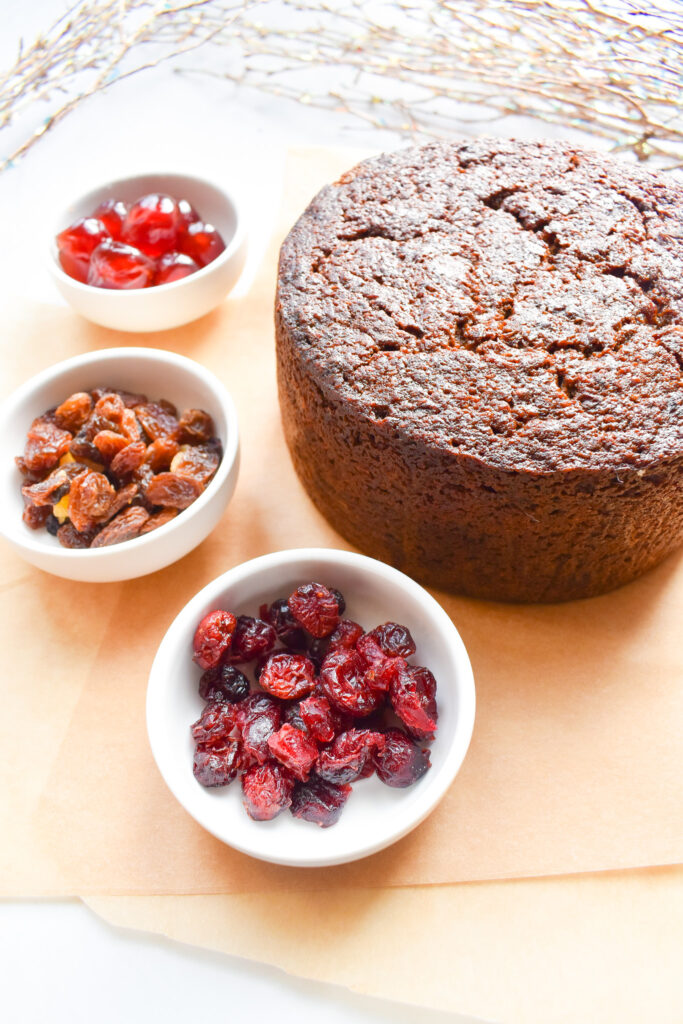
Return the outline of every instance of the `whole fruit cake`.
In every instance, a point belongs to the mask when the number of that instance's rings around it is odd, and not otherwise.
[[[284,428],[296,469],[315,503],[348,541],[428,583],[480,597],[518,601],[559,601],[597,594],[623,584],[656,564],[683,540],[683,188],[682,184],[565,144],[479,140],[463,144],[435,144],[392,153],[362,163],[316,196],[281,246],[276,310],[279,392]]]

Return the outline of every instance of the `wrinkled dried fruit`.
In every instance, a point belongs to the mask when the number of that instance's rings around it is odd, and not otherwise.
[[[132,503],[134,499],[138,496],[138,486],[134,482],[123,487],[117,492],[107,513],[107,519],[111,519],[124,508]],[[149,519],[143,523],[143,527],[147,525]]]
[[[304,656],[287,652],[271,654],[262,669],[259,678],[259,682],[263,689],[280,699],[293,700],[300,698],[311,692],[315,683],[315,671],[314,666],[310,659]]]
[[[175,454],[170,465],[171,471],[179,475],[192,477],[205,486],[213,476],[220,462],[220,456],[217,451],[202,445],[194,447],[185,447]]]
[[[392,787],[403,788],[411,785],[421,777],[431,767],[429,751],[421,748],[399,729],[388,729],[384,735],[385,745],[373,756],[377,774],[381,781]]]
[[[222,664],[205,671],[200,680],[199,687],[199,694],[206,702],[215,700],[226,701],[234,704],[245,699],[249,693],[249,681],[234,665]]]
[[[45,416],[34,420],[29,430],[23,456],[25,466],[30,472],[43,473],[53,469],[57,464],[60,458],[68,451],[72,438],[71,433],[57,426],[55,422]]]
[[[193,773],[198,782],[205,787],[217,787],[227,785],[237,777],[241,769],[240,744],[234,740],[229,740],[222,746],[198,744],[195,750],[193,766]]]
[[[100,531],[91,543],[91,548],[97,548],[116,544],[133,539],[139,535],[142,528],[149,518],[149,513],[144,509],[138,506],[133,506],[122,511],[105,526]]]
[[[180,509],[188,508],[203,491],[203,487],[198,481],[170,472],[154,475],[144,489],[145,496],[152,505],[167,506]]]
[[[37,529],[46,526],[51,514],[51,507],[48,505],[41,506],[28,504],[23,510],[22,515],[22,521],[32,529]]]
[[[341,719],[340,713],[332,707],[326,697],[322,696],[311,695],[299,703],[299,714],[307,730],[314,739],[321,743],[328,743],[332,741],[339,730]]]
[[[406,663],[404,658],[396,657],[390,657],[385,654],[372,632],[361,637],[357,642],[356,649],[360,655],[366,667],[365,676],[367,683],[374,689],[386,692],[390,689],[391,684],[401,669]]]
[[[328,652],[342,648],[351,649],[355,647],[357,643],[363,635],[363,629],[359,624],[351,620],[342,619],[329,637],[328,646]]]
[[[151,515],[147,521],[143,526],[141,530],[141,534],[146,534],[163,526],[175,519],[178,514],[176,509],[169,508]]]
[[[384,699],[384,693],[371,687],[365,679],[365,666],[359,654],[352,650],[341,649],[330,653],[323,663],[320,674],[320,683],[325,694],[335,707],[359,717],[369,715],[381,705]]]
[[[262,764],[271,756],[268,746],[268,738],[280,727],[282,716],[282,706],[271,697],[265,694],[254,693],[238,704],[238,725],[241,733],[244,753],[245,757]]]
[[[196,629],[193,641],[193,660],[204,670],[217,666],[228,650],[231,643],[236,624],[236,617],[228,611],[216,610],[207,614],[201,621]]]
[[[243,800],[245,808],[250,817],[259,821],[271,820],[291,805],[291,799],[295,781],[283,766],[275,762],[271,762],[248,768],[242,778]]]
[[[278,731],[271,734],[267,742],[272,756],[281,763],[298,779],[305,782],[308,778],[318,756],[318,748],[316,743],[304,732],[285,722]]]
[[[286,704],[284,709],[283,716],[283,721],[288,723],[305,733],[308,733],[308,728],[301,716],[301,701],[297,701]]]
[[[437,725],[436,681],[432,673],[424,667],[412,667],[404,664],[390,685],[390,701],[396,714],[406,726],[411,734],[420,739],[432,739]]]
[[[288,599],[288,606],[293,616],[311,635],[318,638],[325,637],[332,633],[339,621],[339,607],[337,599],[330,589],[319,583],[308,583],[298,588]]]
[[[304,631],[290,611],[286,598],[279,598],[270,605],[262,605],[259,612],[261,618],[270,624],[275,628],[278,640],[292,651],[301,652],[306,649],[306,640]]]
[[[384,654],[389,657],[399,657],[407,658],[416,652],[416,645],[409,631],[405,626],[392,622],[387,622],[371,630],[367,635],[375,640]]]
[[[97,533],[97,528],[93,528],[85,532],[81,533],[75,528],[71,522],[67,521],[58,528],[56,536],[61,545],[67,548],[76,548],[74,549],[86,548],[90,546]]]
[[[178,453],[179,447],[177,442],[173,439],[169,437],[163,437],[151,442],[146,451],[145,461],[150,467],[154,473],[169,469]]]
[[[338,784],[351,783],[365,776],[367,767],[372,764],[373,756],[384,747],[385,739],[382,733],[366,730],[351,729],[339,734],[334,740],[330,747],[320,751],[316,768],[317,774],[326,781]]]
[[[121,397],[114,392],[107,392],[96,401],[94,410],[94,414],[98,419],[99,423],[103,421],[109,424],[112,428],[116,429],[120,426],[125,409],[125,407]]]
[[[135,407],[135,414],[150,440],[156,440],[160,438],[171,437],[177,440],[178,421],[175,415],[159,403],[148,402]]]
[[[70,485],[70,476],[63,467],[56,467],[44,480],[34,484],[22,486],[22,494],[25,504],[41,507],[47,505],[53,505],[69,492]]]
[[[188,409],[182,415],[178,424],[178,439],[180,443],[199,444],[208,442],[215,435],[215,429],[211,416],[203,410],[195,409]]]
[[[103,430],[96,434],[93,439],[93,443],[100,455],[100,460],[104,463],[109,464],[120,451],[128,445],[128,439],[122,435],[109,430]]]
[[[296,785],[292,794],[291,813],[296,817],[319,825],[324,828],[329,827],[338,821],[344,806],[352,790],[351,785],[335,785],[318,778],[314,778],[307,783],[300,783]]]
[[[140,440],[129,444],[118,453],[113,459],[110,465],[111,472],[120,480],[127,480],[135,473],[144,462],[146,454],[146,444]]]
[[[228,657],[231,662],[237,663],[248,662],[264,656],[270,653],[275,645],[277,638],[274,628],[263,620],[249,616],[242,615],[237,618],[237,623]]]
[[[207,704],[200,717],[191,727],[192,735],[196,742],[204,744],[221,744],[228,739],[236,724],[236,711],[233,704],[219,700],[214,700]]]
[[[93,410],[93,401],[88,393],[80,392],[72,395],[55,409],[55,418],[57,425],[73,434],[77,433],[87,420]]]
[[[97,523],[105,520],[114,500],[115,492],[107,477],[98,472],[89,471],[80,475],[72,482],[69,494],[69,517],[76,529],[82,532],[92,528]]]

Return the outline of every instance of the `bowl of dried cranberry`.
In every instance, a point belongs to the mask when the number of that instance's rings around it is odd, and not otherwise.
[[[424,820],[454,782],[467,751],[474,723],[475,693],[470,661],[456,627],[440,605],[416,582],[386,564],[355,553],[327,548],[275,552],[235,567],[205,587],[181,611],[162,640],[150,672],[147,699],[148,736],[158,767],[173,795],[199,824],[230,846],[257,858],[286,865],[318,867],[346,862],[370,855],[397,841]]]
[[[200,177],[156,172],[108,182],[73,201],[59,215],[51,233],[49,267],[59,291],[75,310],[91,321],[113,329],[138,332],[169,329],[193,321],[214,309],[237,282],[246,258],[246,235],[238,200],[222,187]]]
[[[0,407],[0,533],[32,564],[55,575],[86,582],[108,582],[141,576],[159,570],[184,556],[205,539],[219,521],[233,493],[239,468],[239,441],[237,417],[232,399],[215,375],[194,361],[162,349],[118,348],[78,356],[45,369],[14,392]]]

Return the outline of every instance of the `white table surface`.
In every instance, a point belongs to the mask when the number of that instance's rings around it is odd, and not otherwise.
[[[21,229],[28,224],[40,229],[40,218],[79,190],[107,178],[144,169],[197,170],[229,181],[243,192],[252,215],[250,263],[240,288],[243,292],[257,267],[279,206],[280,195],[273,185],[287,145],[322,145],[395,148],[401,140],[299,104],[280,105],[259,94],[240,95],[219,80],[173,75],[173,63],[134,78],[85,103],[40,142],[22,162],[0,177],[0,217],[14,229],[10,258],[0,259],[1,284],[44,302],[61,303],[46,273],[39,269],[29,280],[22,269],[29,265],[31,233]],[[332,1024],[352,1020],[360,1024],[466,1022],[473,1019],[426,1011],[354,995],[344,989],[300,980],[273,968],[110,927],[78,901],[0,902],[0,1017],[10,1024],[69,1024],[164,1020],[166,1024],[185,1024],[189,1021],[248,1020]],[[31,4],[0,0],[0,68],[11,60],[20,36],[29,41],[67,7],[67,0],[32,0]],[[499,134],[532,134],[539,129],[521,123],[499,126]]]

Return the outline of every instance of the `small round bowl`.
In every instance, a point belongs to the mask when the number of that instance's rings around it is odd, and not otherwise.
[[[163,638],[151,669],[147,697],[147,724],[152,751],[161,773],[174,796],[199,824],[230,846],[259,859],[292,866],[315,867],[338,864],[370,855],[392,844],[418,825],[434,808],[454,780],[468,749],[474,722],[475,692],[470,661],[457,630],[441,606],[419,584],[388,565],[359,554],[327,549],[305,549],[276,552],[239,565],[207,585],[180,612]],[[197,692],[201,672],[192,661],[192,639],[201,617],[217,607],[243,614],[258,614],[259,605],[290,594],[298,585],[314,580],[342,590],[348,606],[344,614],[368,629],[386,621],[397,621],[409,627],[418,648],[412,662],[426,665],[437,677],[438,727],[431,749],[432,767],[412,786],[402,790],[386,786],[375,776],[356,783],[338,822],[324,830],[307,821],[295,819],[287,810],[270,822],[254,822],[244,810],[239,779],[224,788],[205,789],[193,778],[193,742],[189,727],[199,718],[204,704]]]
[[[46,571],[69,579],[88,582],[108,582],[138,577],[158,570],[180,559],[205,539],[219,521],[235,489],[239,467],[239,441],[237,417],[233,402],[218,378],[194,361],[170,352],[143,348],[124,348],[98,351],[64,361],[34,376],[9,397],[0,410],[0,532],[26,561]],[[166,399],[175,403],[180,412],[188,408],[201,408],[210,414],[223,447],[223,458],[212,480],[198,499],[169,523],[141,537],[107,547],[92,549],[66,549],[44,529],[33,530],[22,521],[21,476],[13,458],[22,453],[32,420],[76,392],[105,386],[147,394],[150,400]]]
[[[246,259],[246,236],[243,221],[236,199],[221,187],[205,179],[181,174],[152,173],[108,182],[73,201],[61,212],[54,225],[49,242],[49,269],[61,294],[74,309],[88,319],[100,325],[122,331],[141,332],[158,331],[177,327],[201,317],[216,307],[238,280]],[[205,221],[214,225],[224,238],[226,248],[215,260],[194,274],[173,283],[141,289],[113,290],[91,286],[77,281],[65,273],[59,264],[56,235],[76,220],[90,215],[100,202],[112,198],[132,202],[151,192],[160,192],[187,199]]]

